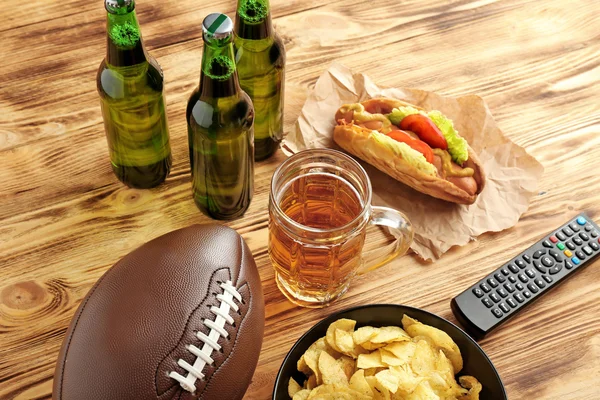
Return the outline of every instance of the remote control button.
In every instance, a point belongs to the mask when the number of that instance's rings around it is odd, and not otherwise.
[[[529,255],[525,254],[522,257],[522,258],[525,262],[530,263],[531,261],[531,259]]]
[[[561,262],[562,260],[562,258],[558,252],[554,250],[550,250],[549,253],[556,261]]]
[[[489,297],[490,297],[490,299],[494,301],[496,303],[500,302],[501,299],[500,298],[496,293],[491,293]]]
[[[553,278],[547,275],[543,276],[543,278],[547,283],[551,283],[553,282]]]
[[[569,224],[569,227],[575,232],[579,232],[580,228],[580,227],[577,223],[573,222]]]
[[[499,306],[502,311],[506,313],[508,313],[510,311],[509,307],[505,304],[504,303],[500,303]]]
[[[590,233],[590,234],[592,238],[597,238],[599,235],[598,231],[595,231],[595,230]]]
[[[487,308],[491,308],[493,305],[493,304],[488,298],[484,298],[483,297],[482,302]]]
[[[544,281],[540,278],[536,278],[534,281],[537,286],[541,289],[545,287],[546,285]]]
[[[513,293],[515,290],[514,286],[509,283],[508,283],[504,285],[504,287],[509,293]]]
[[[574,250],[576,249],[576,245],[570,241],[566,243],[566,245],[570,250]]]
[[[530,298],[532,295],[529,291],[525,290],[523,293],[523,294],[525,297],[526,298]]]
[[[576,257],[573,257],[571,260],[573,264],[578,265],[580,264],[580,260]]]
[[[586,224],[587,222],[587,221],[583,216],[582,218],[581,216],[577,218],[576,222],[580,225],[582,226]]]
[[[515,299],[510,298],[505,301],[513,308],[516,308],[517,307],[517,303],[513,300]]]
[[[585,229],[586,232],[590,232],[593,228],[592,226],[588,224],[589,225],[586,225],[584,229]]]
[[[569,258],[571,257],[573,253],[569,250],[565,250],[564,252],[565,256],[569,257]]]
[[[489,278],[487,281],[489,285],[493,288],[496,288],[498,286],[498,282],[494,279],[493,278]]]
[[[557,243],[558,241],[558,239],[554,236],[552,236],[549,238],[552,243]]]
[[[557,274],[562,268],[562,264],[558,264],[553,267],[549,269],[549,273],[552,275]]]
[[[519,271],[519,270],[515,265],[511,264],[509,264],[508,267],[510,271],[514,273],[518,273]]]
[[[515,276],[510,276],[508,279],[511,283],[515,283],[516,282],[516,278]]]
[[[532,254],[534,259],[538,259],[540,258],[548,252],[544,249],[540,249],[542,250],[538,250]]]
[[[573,241],[576,245],[581,246],[583,243],[582,239],[579,237],[575,237],[574,236]]]
[[[482,283],[480,286],[480,287],[485,293],[489,293],[491,290],[491,289],[486,283]]]
[[[541,260],[542,265],[547,266],[545,267],[550,267],[554,265],[555,261],[551,258],[548,256],[543,256]]]
[[[538,271],[542,273],[542,274],[547,272],[544,268],[544,267],[540,265],[537,261],[534,261],[534,266]]]
[[[572,263],[567,260],[566,259],[565,264],[566,269],[570,270],[571,269],[574,267]]]
[[[600,248],[599,244],[595,242],[590,242],[590,246],[593,250],[598,251]]]
[[[505,282],[506,278],[500,273],[495,273],[494,276],[498,282],[502,283]]]
[[[507,297],[508,295],[508,294],[503,288],[499,288],[497,291],[498,294],[503,298]]]
[[[524,269],[526,267],[526,263],[522,260],[521,259],[517,259],[516,261],[515,259],[515,263],[519,268]]]
[[[474,290],[473,288],[473,294],[478,298],[480,298],[484,296],[484,292],[480,289],[479,288],[475,288]]]
[[[524,298],[523,297],[520,293],[516,293],[514,296],[515,299],[520,303],[524,302]]]
[[[561,232],[556,232],[555,235],[558,239],[562,241],[566,240],[567,237]]]
[[[533,284],[534,283],[529,283],[527,287],[528,287],[528,288],[531,292],[536,293],[539,291],[538,287]]]
[[[497,318],[501,318],[503,315],[501,311],[499,309],[495,308],[493,309],[492,310],[493,315],[497,317]]]
[[[589,255],[593,254],[593,252],[592,248],[588,246],[584,246],[582,250],[583,250],[585,254]]]
[[[562,229],[562,232],[569,237],[574,235],[574,232],[568,227],[566,227]]]
[[[586,259],[586,255],[581,251],[576,251],[576,253],[575,253],[578,259],[579,258],[580,260],[584,260]]]
[[[557,247],[559,250],[563,250],[565,249],[565,245],[562,243],[557,243]]]
[[[523,285],[519,282],[515,284],[515,286],[518,291],[522,291],[524,289]]]
[[[547,240],[544,240],[542,243],[544,247],[548,248],[552,248],[553,247],[552,243]]]
[[[524,283],[527,283],[529,280],[527,276],[524,274],[522,273],[518,275],[520,281]]]
[[[535,271],[531,270],[533,269],[528,269],[526,270],[525,271],[526,275],[530,278],[534,278],[536,276]]]
[[[510,275],[510,274],[509,270],[505,267],[504,266],[501,270],[502,274],[506,276]]]
[[[587,241],[589,240],[589,236],[586,233],[582,232],[579,235],[579,236],[582,240]]]

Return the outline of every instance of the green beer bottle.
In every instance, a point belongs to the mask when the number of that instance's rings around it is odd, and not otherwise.
[[[98,70],[97,77],[97,88],[100,95],[102,112],[108,144],[112,168],[118,179],[128,186],[136,188],[149,188],[157,186],[165,180],[169,173],[171,165],[171,153],[163,93],[163,74],[159,65],[144,49],[140,30],[134,9],[134,0],[105,0],[105,7],[107,11],[107,53]]]
[[[275,32],[272,25],[269,0],[238,0],[235,27],[235,36],[234,45],[241,88],[251,97],[255,110],[255,160],[259,161],[270,157],[276,150],[283,137],[283,122],[285,67],[286,57],[283,42]]]
[[[215,219],[232,219],[243,215],[249,206],[253,195],[254,179],[254,111],[251,99],[240,87],[234,59],[232,40],[233,23],[229,17],[223,14],[214,13],[207,16],[203,22],[203,32],[204,46],[199,86],[192,94],[188,102],[186,114],[188,126],[188,135],[194,200],[201,211]]]

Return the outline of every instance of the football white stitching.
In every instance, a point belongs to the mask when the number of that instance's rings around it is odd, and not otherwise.
[[[216,298],[220,301],[220,307],[213,306],[210,310],[216,316],[214,321],[207,319],[203,321],[204,325],[210,329],[208,336],[199,331],[196,334],[197,338],[204,343],[202,349],[190,344],[186,348],[197,357],[192,366],[183,359],[178,359],[178,365],[188,372],[187,376],[183,376],[175,371],[170,371],[169,376],[178,381],[182,388],[192,393],[196,390],[195,383],[197,379],[203,379],[204,375],[202,371],[206,364],[212,365],[214,361],[211,357],[212,351],[218,351],[222,348],[217,342],[220,337],[228,338],[228,334],[224,327],[226,323],[231,325],[235,322],[229,313],[232,308],[236,313],[239,308],[234,301],[234,297],[238,302],[242,302],[242,297],[233,285],[231,281],[219,284],[225,293],[217,294]]]

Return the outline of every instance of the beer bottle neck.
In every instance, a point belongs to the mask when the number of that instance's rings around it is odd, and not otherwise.
[[[133,66],[147,61],[140,29],[135,12],[132,7],[128,9],[119,9],[117,13],[107,12],[107,51],[106,60],[109,65],[118,67]]]
[[[257,40],[265,39],[274,35],[270,11],[269,0],[238,0],[235,25],[235,32],[237,36],[244,39]]]
[[[203,53],[200,81],[200,96],[207,98],[219,98],[237,95],[241,92],[236,67],[231,37],[225,40],[219,40],[218,43],[205,43]]]

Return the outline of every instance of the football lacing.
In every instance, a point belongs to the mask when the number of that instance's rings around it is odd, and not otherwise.
[[[184,376],[175,371],[170,371],[169,376],[178,381],[182,388],[194,394],[196,388],[195,385],[196,380],[205,378],[202,372],[205,365],[211,365],[215,362],[211,357],[213,351],[218,351],[222,348],[217,342],[220,337],[228,338],[228,333],[224,328],[226,323],[233,325],[235,320],[228,314],[232,308],[236,313],[239,308],[235,303],[234,299],[241,303],[242,299],[240,294],[233,285],[231,281],[219,284],[225,293],[217,294],[216,298],[220,301],[220,307],[212,306],[210,310],[216,316],[214,321],[208,319],[204,319],[203,324],[210,329],[208,336],[201,331],[196,332],[196,337],[205,344],[200,348],[190,344],[185,348],[197,357],[192,366],[183,359],[178,359],[178,365],[189,373]]]

